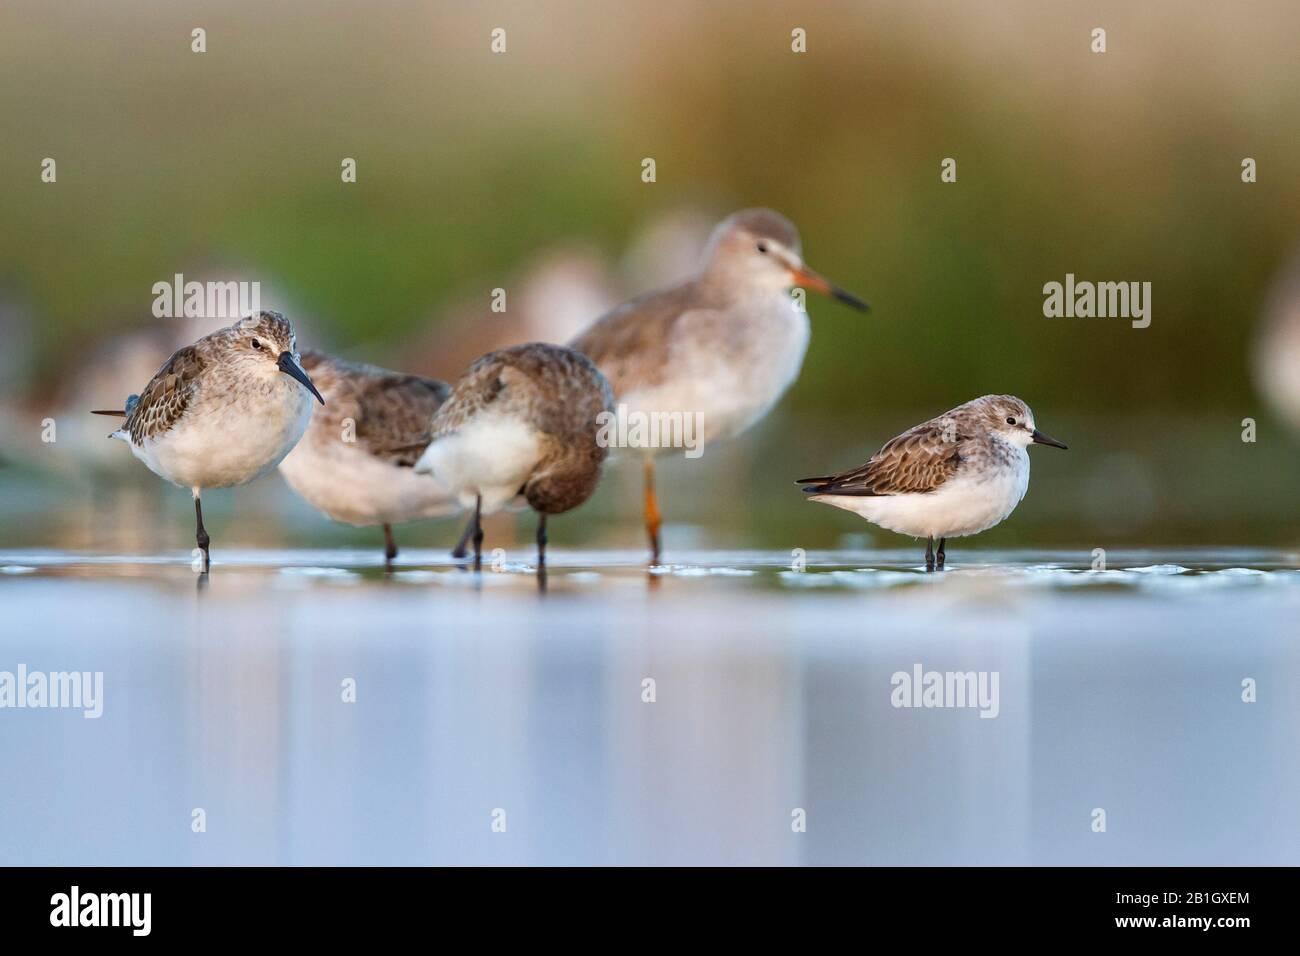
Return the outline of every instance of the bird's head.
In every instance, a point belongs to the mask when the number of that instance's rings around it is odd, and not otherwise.
[[[300,383],[323,405],[324,400],[301,364],[291,323],[283,314],[271,311],[261,311],[239,319],[231,328],[227,344],[232,351],[232,358],[252,373],[262,375],[269,379],[279,374],[286,374]]]
[[[990,395],[978,400],[981,404],[981,414],[986,425],[990,430],[1009,443],[1024,449],[1035,443],[1066,449],[1065,444],[1042,433],[1037,430],[1032,410],[1018,397],[1006,395]]]
[[[769,209],[757,208],[736,212],[715,227],[704,255],[706,275],[723,283],[763,291],[784,291],[796,286],[835,298],[865,312],[869,307],[858,298],[834,285],[803,262],[798,230],[790,220]]]

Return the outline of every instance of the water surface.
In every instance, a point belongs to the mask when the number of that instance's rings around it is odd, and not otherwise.
[[[190,571],[188,555],[93,555],[54,551],[0,552],[0,670],[103,672],[103,716],[93,720],[72,709],[0,709],[0,860],[9,863],[702,863],[1295,864],[1300,858],[1299,694],[1300,558],[1283,551],[1111,552],[1099,571],[1090,552],[956,552],[947,574],[925,576],[911,550],[802,554],[759,552],[686,552],[648,573],[639,552],[555,551],[543,594],[527,554],[500,554],[480,576],[447,562],[444,551],[404,552],[401,570],[386,575],[375,551],[221,551],[206,583]],[[997,676],[997,716],[981,717],[979,707],[894,707],[895,674],[909,674],[935,671]],[[206,832],[193,832],[194,809],[203,809]],[[1254,681],[1256,701],[1243,702],[1243,681]]]

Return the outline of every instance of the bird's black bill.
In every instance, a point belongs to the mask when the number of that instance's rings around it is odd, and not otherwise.
[[[1042,444],[1063,449],[1068,449],[1067,445],[1035,429],[1032,434],[1032,439],[1033,443]]]
[[[277,363],[279,369],[305,386],[317,399],[323,406],[325,403],[323,398],[307,374],[295,360],[291,352],[285,351],[280,354]]]
[[[831,286],[830,294],[833,298],[861,311],[866,312],[870,311],[870,305],[848,292],[836,286]]]

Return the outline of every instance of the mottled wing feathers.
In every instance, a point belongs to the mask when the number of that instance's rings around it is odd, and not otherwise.
[[[432,427],[434,440],[456,431],[485,410],[495,409],[524,421],[543,434],[561,437],[595,432],[596,415],[613,407],[609,385],[591,360],[574,349],[541,343],[530,343],[490,353],[477,360],[456,384],[450,396],[434,417]]]
[[[494,352],[484,356],[474,362],[466,373],[455,385],[447,399],[432,417],[431,438],[436,439],[456,431],[482,411],[494,403],[506,388],[506,382],[501,375],[508,367],[499,354]]]
[[[358,423],[357,437],[374,456],[383,458],[403,467],[412,467],[430,440],[429,422],[451,391],[444,383],[416,376],[396,375],[379,382],[368,383],[362,398],[363,417]]]
[[[961,451],[963,443],[970,440],[970,436],[958,433],[952,420],[939,418],[915,427],[888,442],[864,465],[838,475],[811,479],[801,479],[798,483],[806,485],[804,492],[818,495],[877,496],[930,492],[940,487],[957,471],[962,459]]]
[[[160,369],[140,394],[138,401],[129,410],[122,429],[128,433],[133,444],[138,446],[146,439],[154,438],[166,432],[181,419],[194,395],[198,380],[206,365],[199,350],[192,345],[176,351]]]
[[[429,422],[450,393],[450,387],[440,381],[364,365],[350,363],[316,352],[302,352],[302,364],[327,398],[326,406],[316,409],[313,426],[338,439],[347,432],[347,439],[375,457],[401,467],[413,467],[430,440]]]

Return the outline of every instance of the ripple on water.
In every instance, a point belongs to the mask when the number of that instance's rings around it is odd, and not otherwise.
[[[362,583],[362,576],[357,572],[342,568],[318,566],[281,567],[278,571],[278,586],[292,588],[306,586],[314,581],[324,581],[331,584],[354,585]]]
[[[880,592],[929,588],[1005,589],[1026,593],[1141,593],[1155,596],[1246,593],[1251,590],[1300,594],[1300,554],[1290,551],[1255,549],[1207,549],[1180,551],[1110,551],[1107,569],[1093,569],[1091,551],[964,551],[943,574],[925,574],[913,549],[811,552],[806,568],[792,569],[788,551],[680,551],[672,563],[648,568],[640,551],[554,550],[549,570],[552,583],[578,585],[586,595],[641,591],[648,576],[681,581],[676,596],[705,595],[713,589],[762,589],[788,593],[833,589]],[[273,587],[293,589],[334,586],[376,588],[388,583],[464,588],[517,586],[537,571],[531,563],[512,561],[486,564],[480,576],[440,552],[404,553],[405,567],[388,574],[381,573],[373,553],[338,550],[225,550],[215,573],[265,574]],[[173,581],[177,567],[188,565],[187,554],[112,555],[48,549],[0,552],[0,579],[56,578],[68,583],[78,579],[129,577]]]
[[[650,573],[658,575],[668,575],[680,577],[753,577],[757,572],[752,569],[742,569],[731,567],[713,567],[705,566],[672,564],[674,565],[657,565],[650,568]]]
[[[879,590],[916,585],[981,581],[1024,590],[1053,590],[1122,589],[1155,593],[1193,593],[1237,588],[1300,587],[1300,570],[1288,568],[1271,570],[1237,566],[1222,568],[1196,568],[1174,562],[1126,568],[1093,569],[1064,567],[1053,565],[1003,566],[987,565],[952,568],[943,573],[927,574],[919,571],[878,568],[783,570],[774,575],[781,586],[796,589],[836,588],[875,589]]]

